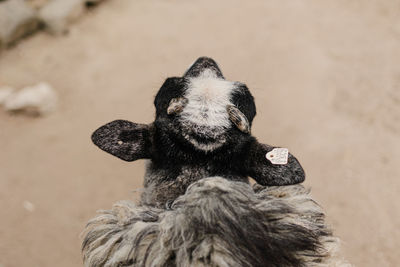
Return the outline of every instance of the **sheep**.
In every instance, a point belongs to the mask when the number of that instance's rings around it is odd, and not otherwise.
[[[251,134],[251,128],[256,109],[253,97],[244,83],[226,81],[215,60],[202,56],[180,77],[167,78],[155,97],[156,117],[152,124],[139,124],[123,120],[116,120],[101,127],[93,133],[92,140],[99,148],[123,160],[149,159],[144,180],[144,191],[138,204],[128,201],[119,202],[110,210],[103,211],[88,223],[83,234],[83,258],[86,266],[320,266],[341,265],[340,259],[334,257],[338,243],[325,223],[323,210],[310,198],[309,193],[300,183],[305,180],[305,173],[298,160],[285,149],[259,143]],[[247,177],[251,177],[257,182],[252,188]]]
[[[184,193],[187,187],[194,182],[202,178],[216,176],[224,177],[230,180],[248,182],[248,176],[253,177],[260,185],[287,185],[302,182],[305,178],[304,171],[297,159],[289,153],[287,164],[273,164],[265,158],[266,154],[274,150],[272,146],[261,144],[250,133],[252,121],[256,114],[256,109],[253,97],[244,83],[226,81],[215,61],[209,58],[201,57],[186,72],[183,77],[174,77],[166,79],[155,97],[154,104],[156,108],[156,120],[150,124],[139,124],[123,120],[116,120],[101,127],[93,133],[92,140],[98,147],[111,154],[127,161],[133,161],[139,159],[151,159],[147,166],[144,181],[145,191],[142,197],[142,204],[163,207],[168,200],[173,200]]]

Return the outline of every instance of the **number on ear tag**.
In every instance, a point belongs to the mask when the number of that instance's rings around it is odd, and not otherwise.
[[[275,148],[266,154],[266,158],[273,164],[278,165],[283,165],[288,163],[288,156],[289,152],[287,148]]]

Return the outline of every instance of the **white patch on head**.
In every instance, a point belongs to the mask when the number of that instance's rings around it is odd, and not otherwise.
[[[217,77],[214,72],[206,68],[198,77],[190,78],[189,81],[188,88],[183,96],[188,100],[188,102],[181,114],[181,121],[190,122],[198,126],[217,127],[230,128],[231,124],[227,111],[227,106],[231,104],[231,96],[236,87],[234,82],[228,81]]]

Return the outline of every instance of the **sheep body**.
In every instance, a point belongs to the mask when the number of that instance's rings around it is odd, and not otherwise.
[[[217,267],[232,266],[338,266],[343,264],[333,256],[338,243],[325,223],[323,210],[310,198],[308,190],[299,184],[305,180],[305,173],[297,159],[285,149],[284,162],[276,162],[267,157],[278,148],[257,141],[251,134],[251,127],[256,111],[253,97],[244,83],[226,81],[214,59],[202,57],[198,59],[182,76],[167,78],[155,97],[156,117],[152,124],[140,124],[123,120],[118,120],[105,124],[93,133],[92,140],[101,149],[121,159],[128,161],[147,158],[148,162],[144,179],[144,190],[139,204],[127,201],[117,203],[111,210],[103,211],[88,223],[84,233],[83,251],[85,264],[90,267],[107,266],[213,266]],[[249,175],[258,183],[252,187],[249,183]]]
[[[247,183],[230,181],[220,177],[212,177],[199,180],[189,186],[185,194],[179,197],[165,208],[137,205],[131,201],[118,202],[111,210],[100,211],[100,214],[89,222],[84,233],[83,252],[86,266],[250,266],[348,266],[335,256],[338,246],[338,240],[332,236],[324,220],[324,214],[319,205],[310,198],[309,191],[301,185],[294,185],[282,187],[265,187],[258,185],[252,187]]]

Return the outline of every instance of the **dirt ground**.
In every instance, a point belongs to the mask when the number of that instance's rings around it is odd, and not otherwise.
[[[151,122],[154,116],[153,97],[166,77],[181,74],[197,57],[205,55],[216,59],[228,79],[246,82],[255,97],[258,110],[252,133],[265,143],[288,147],[304,166],[307,174],[306,185],[311,186],[314,198],[323,206],[336,234],[343,240],[343,256],[357,266],[399,266],[400,260],[400,96],[400,1],[327,0],[215,1],[153,0],[114,0],[106,2],[72,25],[68,35],[55,37],[42,33],[32,36],[0,55],[0,85],[20,87],[46,81],[53,85],[60,97],[60,107],[48,117],[38,118],[10,115],[0,110],[0,267],[36,266],[82,266],[79,235],[85,224],[98,209],[109,208],[117,200],[137,198],[134,190],[141,187],[145,161],[126,163],[99,150],[90,141],[90,133],[99,126],[114,119],[121,118],[137,122]]]

